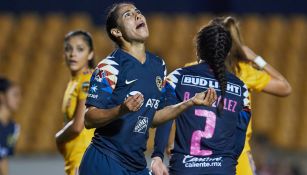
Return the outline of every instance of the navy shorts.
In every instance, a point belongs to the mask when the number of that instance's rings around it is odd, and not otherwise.
[[[82,159],[79,169],[79,175],[151,175],[151,174],[147,168],[141,171],[133,172],[135,171],[130,171],[123,167],[116,161],[110,157],[97,150],[93,145],[90,145],[87,149]]]

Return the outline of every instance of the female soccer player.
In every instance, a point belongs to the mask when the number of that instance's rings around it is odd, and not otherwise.
[[[95,66],[94,61],[93,43],[91,35],[87,32],[78,30],[70,32],[66,35],[64,40],[65,60],[68,68],[72,77],[67,86],[64,96],[62,109],[64,113],[64,126],[56,135],[56,141],[59,151],[63,155],[65,162],[65,171],[67,175],[75,175],[78,171],[79,166],[83,155],[92,138],[94,131],[85,129],[84,128],[85,98],[86,99],[89,86],[90,77],[92,73],[91,69]]]
[[[9,156],[13,155],[14,151],[15,144],[17,140],[19,133],[19,125],[14,122],[11,117],[13,113],[14,112],[18,109],[20,102],[21,95],[20,90],[18,86],[7,79],[2,77],[0,77],[0,175],[7,175],[9,174],[8,167],[8,156]]]
[[[285,77],[270,65],[261,57],[257,55],[250,49],[246,46],[243,45],[238,24],[235,18],[231,17],[224,18],[217,18],[211,21],[215,23],[221,24],[227,28],[231,33],[233,40],[233,45],[230,56],[226,60],[226,64],[229,70],[233,73],[237,75],[247,86],[250,91],[264,92],[270,94],[281,97],[288,96],[291,92],[291,87]],[[252,132],[251,121],[248,127],[244,149],[238,161],[237,170],[237,175],[255,175],[255,168],[250,150],[251,150],[249,142],[250,142]],[[258,69],[254,68],[252,64],[256,65]]]
[[[157,125],[173,118],[186,109],[194,105],[211,105],[216,98],[216,94],[213,89],[209,89],[207,93],[203,92],[198,93],[188,101],[161,109],[164,101],[163,92],[163,83],[166,72],[165,64],[162,59],[150,53],[145,51],[145,42],[149,34],[145,17],[142,14],[132,3],[120,3],[113,6],[109,11],[106,22],[106,30],[110,38],[116,43],[117,47],[112,53],[99,63],[91,78],[89,94],[86,103],[88,110],[85,115],[85,126],[88,128],[96,128],[95,135],[82,160],[79,171],[79,175],[98,175],[102,174],[115,175],[122,175],[126,174],[135,175],[148,175],[149,173],[144,153],[148,136],[148,127]]]
[[[236,171],[235,167],[237,163],[237,159],[243,149],[245,134],[250,117],[250,112],[248,95],[248,91],[244,83],[231,73],[227,72],[225,60],[231,48],[232,42],[230,33],[221,25],[217,24],[211,24],[198,31],[196,38],[196,47],[198,59],[201,60],[199,64],[178,69],[173,72],[168,76],[166,86],[166,92],[167,104],[171,104],[187,100],[196,93],[211,87],[215,88],[219,97],[216,103],[212,106],[194,107],[190,108],[181,114],[176,120],[175,144],[170,161],[170,174],[183,175],[187,174],[204,175],[222,174],[225,175],[234,175]],[[153,167],[155,175],[159,174],[158,170]],[[159,138],[158,134],[155,138]]]
[[[229,55],[225,61],[226,66],[229,71],[234,74],[238,76],[247,86],[250,91],[264,92],[270,94],[281,97],[288,96],[291,92],[291,87],[287,80],[275,69],[270,65],[263,60],[263,58],[255,54],[253,51],[243,44],[237,20],[235,18],[228,16],[230,17],[219,17],[212,20],[211,23],[214,23],[222,25],[230,31],[232,39],[232,47]],[[255,168],[250,150],[251,150],[249,142],[250,142],[252,132],[251,121],[248,127],[244,148],[240,157],[239,158],[237,168],[237,175],[251,175],[255,174]],[[156,149],[154,155],[161,155],[162,149],[163,146],[158,146],[160,150]],[[168,145],[168,150],[172,149],[172,144]],[[197,62],[187,64],[192,65],[197,64]],[[252,65],[255,65],[259,68],[257,69]],[[170,136],[170,140],[173,140],[172,136]]]

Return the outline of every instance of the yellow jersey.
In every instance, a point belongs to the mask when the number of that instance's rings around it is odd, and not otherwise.
[[[263,71],[255,69],[251,64],[251,63],[244,62],[240,62],[239,65],[240,69],[241,69],[240,73],[236,73],[237,76],[245,83],[248,88],[249,92],[255,91],[259,92],[263,90],[267,85],[271,79],[270,75]],[[248,151],[250,151],[250,143],[252,131],[252,127],[251,126],[252,120],[250,120],[246,134],[245,145],[243,150],[242,153]],[[251,102],[251,96],[249,93],[250,100]]]
[[[70,80],[68,84],[65,92],[63,101],[62,110],[64,114],[64,120],[65,124],[72,120],[79,100],[86,100],[89,87],[89,83],[92,71],[88,70],[88,71],[82,73],[74,77]],[[88,130],[84,128],[78,136],[72,140],[64,144],[63,153],[64,158],[65,162],[65,168],[66,172],[73,167],[79,166],[84,153],[86,149],[90,143],[92,138],[94,134],[94,129]]]

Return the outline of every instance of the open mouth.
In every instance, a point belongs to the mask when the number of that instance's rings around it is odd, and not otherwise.
[[[145,23],[143,22],[139,24],[138,24],[136,28],[137,29],[142,28],[140,27],[145,27]]]
[[[77,64],[77,61],[71,60],[69,62],[70,65]]]

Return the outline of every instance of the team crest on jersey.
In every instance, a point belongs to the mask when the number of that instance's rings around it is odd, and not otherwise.
[[[89,82],[84,82],[82,85],[82,90],[87,93],[89,89],[89,84],[90,86]]]
[[[156,84],[159,90],[161,91],[163,86],[163,82],[161,77],[159,76],[157,76],[156,79]]]
[[[146,117],[140,116],[139,115],[138,120],[135,126],[134,131],[135,132],[142,133],[142,134],[146,133],[148,124],[148,118]]]

